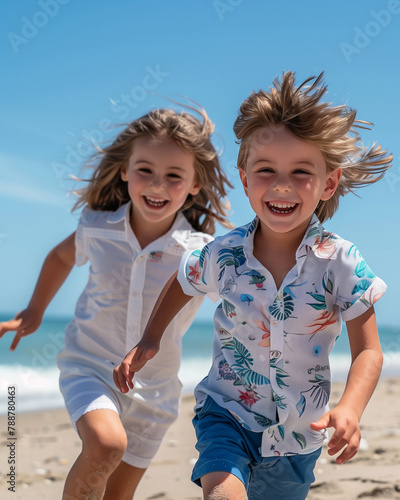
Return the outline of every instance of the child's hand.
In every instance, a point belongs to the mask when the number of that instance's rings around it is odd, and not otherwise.
[[[145,364],[157,354],[159,347],[157,346],[148,344],[141,341],[127,354],[121,364],[116,367],[113,372],[113,376],[114,382],[119,390],[123,393],[126,393],[133,388],[133,384],[132,380],[135,373],[141,369]]]
[[[310,427],[316,431],[320,431],[325,428],[333,427],[335,431],[328,444],[329,449],[328,452],[329,455],[334,455],[345,447],[344,451],[336,458],[336,462],[340,464],[344,463],[354,457],[359,448],[361,438],[361,434],[359,426],[359,420],[356,414],[350,408],[342,408],[338,405],[337,407],[323,415],[317,422],[311,423]]]
[[[38,329],[42,321],[42,315],[33,310],[28,307],[28,308],[16,314],[15,318],[11,320],[4,322],[0,323],[0,339],[7,331],[16,331],[16,334],[11,344],[10,348],[11,352],[15,350],[21,338],[33,333]]]

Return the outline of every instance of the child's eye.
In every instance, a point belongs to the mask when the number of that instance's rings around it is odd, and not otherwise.
[[[257,171],[260,173],[274,173],[274,170],[273,169],[268,167],[263,167],[265,168],[261,168]]]
[[[174,180],[180,180],[181,178],[181,176],[177,174],[168,174],[168,178]]]
[[[137,171],[144,174],[150,174],[152,173],[150,169],[149,168],[141,167],[140,169],[139,167]]]
[[[307,175],[311,175],[311,173],[306,170],[300,169],[298,169],[294,171],[294,174]]]

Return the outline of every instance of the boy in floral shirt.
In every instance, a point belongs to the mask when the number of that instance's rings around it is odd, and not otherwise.
[[[336,461],[343,464],[357,453],[361,436],[358,422],[379,378],[382,359],[373,305],[385,292],[386,286],[370,269],[355,245],[323,229],[322,223],[336,212],[339,196],[380,179],[390,166],[391,157],[377,145],[368,150],[362,146],[356,128],[366,128],[356,118],[356,111],[319,102],[327,87],[320,88],[322,74],[308,87],[304,87],[312,78],[295,88],[293,73],[285,73],[269,92],[252,93],[242,104],[234,128],[240,147],[238,159],[239,174],[246,194],[256,215],[253,221],[184,256],[178,275],[173,277],[162,292],[142,339],[115,371],[113,379],[122,391],[132,386],[132,376],[157,352],[165,326],[193,296],[217,292],[221,300],[214,317],[213,363],[208,376],[196,386],[195,426],[200,454],[191,479],[203,487],[204,499],[304,499],[314,478],[313,470],[330,426],[335,430],[327,446],[331,455],[339,454]],[[341,330],[342,320],[346,322],[352,357],[352,362],[345,391],[337,406],[329,411],[330,379],[329,354]]]

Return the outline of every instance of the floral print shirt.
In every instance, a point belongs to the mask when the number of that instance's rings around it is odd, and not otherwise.
[[[326,431],[317,432],[310,429],[310,423],[317,420],[327,411],[331,385],[329,355],[341,330],[342,319],[348,321],[361,315],[384,294],[387,285],[374,275],[354,245],[335,234],[325,231],[315,214],[296,253],[296,265],[289,271],[278,291],[270,272],[253,256],[253,241],[259,218],[209,243],[201,250],[186,253],[182,260],[178,278],[185,294],[194,296],[209,293],[217,293],[221,299],[214,316],[213,363],[208,375],[196,387],[196,408],[200,408],[208,395],[225,408],[247,429],[263,433],[261,456],[276,456],[311,452],[319,448],[326,437]]]

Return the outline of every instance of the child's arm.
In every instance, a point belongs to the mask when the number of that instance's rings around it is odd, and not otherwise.
[[[163,289],[156,303],[140,341],[125,357],[121,364],[116,367],[113,374],[114,381],[119,390],[124,393],[133,388],[132,380],[135,373],[141,369],[145,364],[157,354],[164,331],[172,320],[186,304],[190,301],[192,297],[184,294],[177,278],[177,271],[167,283]]]
[[[73,233],[49,252],[46,258],[39,276],[34,292],[27,308],[16,315],[14,319],[6,322],[0,323],[0,339],[7,331],[17,331],[10,347],[11,351],[15,350],[21,338],[35,332],[41,324],[43,315],[48,305],[66,279],[75,263],[75,233]]]
[[[364,314],[346,323],[349,338],[352,360],[345,390],[342,397],[336,407],[322,416],[317,422],[311,424],[311,428],[318,431],[332,426],[335,431],[328,444],[330,455],[334,455],[344,448],[343,452],[337,457],[336,462],[341,464],[349,460],[357,453],[361,437],[359,422],[363,412],[376,386],[381,372],[383,357],[378,335],[375,317],[374,308],[370,307]]]

